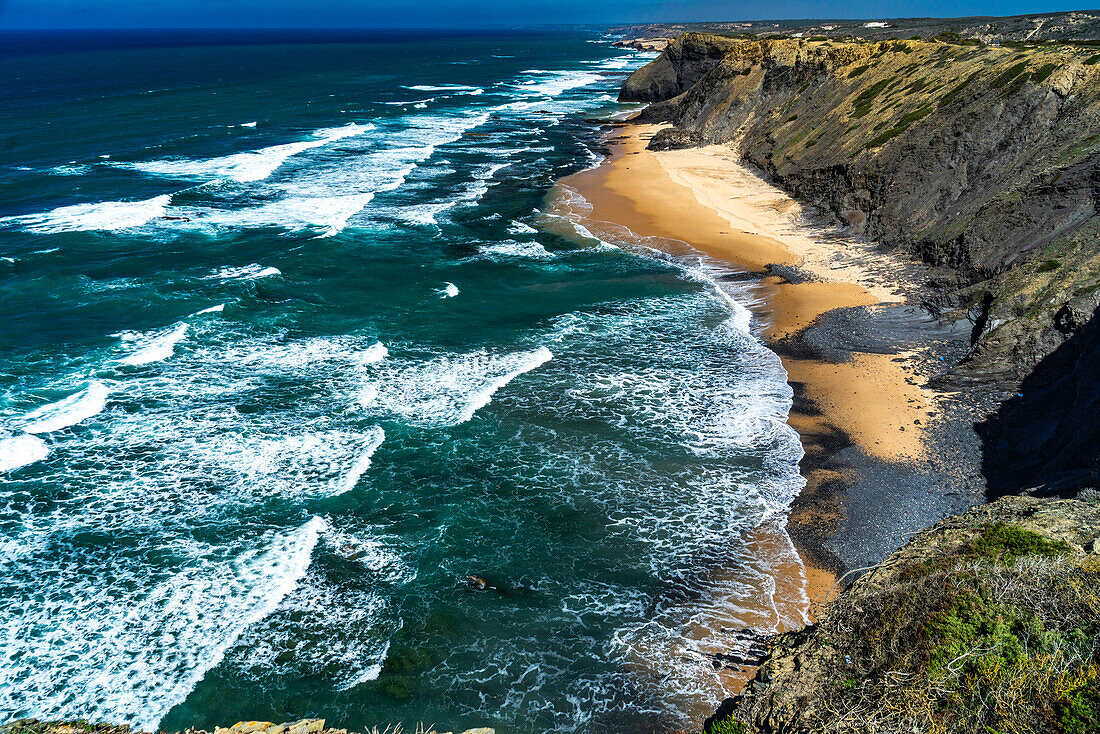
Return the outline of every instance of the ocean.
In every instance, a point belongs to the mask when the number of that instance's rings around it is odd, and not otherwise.
[[[0,534],[0,717],[86,718],[167,730],[315,716],[347,729],[420,722],[451,730],[490,725],[502,732],[670,731],[691,726],[730,691],[729,669],[714,653],[739,649],[742,628],[764,631],[802,620],[806,596],[787,576],[801,568],[784,528],[786,510],[799,488],[800,441],[784,422],[793,397],[777,357],[761,345],[742,280],[703,260],[662,256],[641,241],[601,241],[555,212],[556,181],[601,160],[601,119],[631,110],[614,100],[623,77],[653,57],[613,47],[599,32],[492,35],[293,35],[18,37],[0,55]]]

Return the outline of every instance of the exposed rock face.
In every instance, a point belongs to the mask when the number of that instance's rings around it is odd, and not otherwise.
[[[733,44],[728,38],[698,34],[686,34],[671,41],[657,59],[633,73],[622,86],[619,97],[620,101],[636,101],[645,102],[665,100],[682,93],[688,89],[704,74],[720,62]]]
[[[704,143],[702,136],[691,130],[680,128],[665,128],[658,131],[653,137],[647,147],[653,150],[672,150],[696,147]]]
[[[664,50],[667,46],[670,39],[666,37],[658,37],[656,38],[634,38],[627,40],[622,40],[612,43],[612,47],[627,48],[631,48],[639,51],[654,52],[659,52]]]
[[[742,696],[727,700],[707,724],[706,732],[728,718],[740,723],[742,733],[985,731],[1095,731],[1100,722],[1100,681],[1095,636],[1100,630],[1095,584],[1100,580],[1100,504],[1010,497],[944,521],[917,536],[825,608],[816,626],[771,638],[768,657]]]
[[[142,734],[125,725],[101,724],[91,724],[85,721],[43,721],[35,719],[22,719],[0,725],[0,734]],[[230,727],[215,727],[213,734],[354,734],[345,729],[325,728],[326,719],[303,719],[297,721],[279,724],[263,721],[248,721],[238,722]],[[493,728],[475,728],[464,731],[460,734],[496,734]],[[188,729],[186,734],[211,734],[203,730]],[[393,734],[400,734],[401,728],[386,728]],[[439,734],[452,734],[452,732],[442,732]],[[436,732],[434,728],[428,730]]]
[[[1100,55],[1093,49],[1059,45],[1016,49],[931,42],[834,43],[799,40],[734,40],[690,34],[673,42],[661,57],[632,76],[624,87],[632,98],[657,100],[641,116],[646,121],[670,121],[685,133],[666,133],[654,139],[660,144],[697,138],[706,143],[730,143],[786,190],[856,232],[903,249],[933,265],[952,269],[954,276],[941,278],[929,304],[945,317],[973,322],[973,349],[944,382],[955,385],[977,382],[1016,385],[1091,322],[1100,301]],[[1100,369],[1100,351],[1081,338],[1073,361],[1080,379]],[[1078,438],[1080,422],[1064,439],[1079,446],[1061,454],[1077,463],[1056,467],[1057,471],[1078,472],[1088,447]],[[1080,381],[1059,388],[1070,393],[1082,387]],[[687,47],[709,51],[684,53]]]

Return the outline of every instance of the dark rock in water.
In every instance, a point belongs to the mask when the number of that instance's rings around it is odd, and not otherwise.
[[[486,578],[475,575],[471,575],[466,578],[468,588],[475,591],[484,591],[494,588]]]
[[[705,144],[704,139],[697,132],[678,128],[666,128],[657,132],[647,145],[647,149],[660,151],[692,148]]]
[[[530,593],[530,589],[521,585],[516,586],[500,584],[478,575],[471,575],[466,578],[466,585],[468,590],[473,592],[488,591],[492,591],[508,597]]]

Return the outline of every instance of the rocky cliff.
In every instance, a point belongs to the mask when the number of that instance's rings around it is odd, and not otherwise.
[[[642,120],[670,122],[677,127],[655,137],[654,146],[729,143],[779,185],[854,231],[910,253],[940,270],[932,282],[927,304],[943,317],[972,322],[972,350],[945,380],[955,386],[973,382],[1014,387],[1052,358],[1071,363],[1079,379],[1062,381],[1055,394],[1049,381],[1025,383],[1025,396],[1037,403],[1066,402],[1065,393],[1088,393],[1090,375],[1100,374],[1100,352],[1084,332],[1100,302],[1100,52],[1079,46],[1046,44],[1017,49],[935,41],[839,42],[802,40],[744,40],[690,33],[672,41],[661,57],[634,74],[623,86],[623,99],[654,101],[642,114]],[[1075,463],[1052,469],[1078,477],[1072,481],[1036,476],[1033,482],[1069,493],[1097,482],[1082,454],[1099,452],[1090,407],[1067,403],[1060,423],[1047,426],[1047,438],[1062,430]],[[1018,420],[995,421],[987,434],[1019,454]]]
[[[62,721],[44,721],[36,719],[22,719],[0,724],[0,734],[143,734],[132,729],[128,726],[105,723],[91,723],[84,720]],[[355,734],[345,729],[327,728],[325,719],[303,719],[280,724],[264,721],[248,721],[238,722],[229,727],[215,727],[213,734]],[[366,734],[402,734],[402,725],[387,725],[381,731],[376,725]],[[449,731],[439,733],[434,726],[416,725],[415,734],[453,734]],[[496,734],[493,728],[475,728],[463,731],[462,734]],[[189,728],[185,734],[212,734],[203,730]]]
[[[717,734],[855,732],[1062,732],[1084,734],[1100,730],[1100,504],[1077,501],[1010,497],[947,520],[920,534],[823,609],[815,626],[771,638],[767,659],[741,696],[726,700],[704,729]]]

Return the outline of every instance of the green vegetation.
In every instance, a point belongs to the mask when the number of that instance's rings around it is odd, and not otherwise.
[[[744,725],[740,722],[730,717],[714,723],[710,730],[710,734],[744,734],[745,730]]]
[[[980,72],[975,72],[968,77],[941,98],[939,103],[939,107],[942,108],[951,103],[974,79],[980,75]]]
[[[989,711],[995,730],[1021,730],[1018,726],[1032,719],[1040,723],[1046,716],[1036,704],[1047,703],[1055,714],[1053,731],[1088,733],[1100,724],[1100,666],[1073,663],[1094,658],[1095,636],[1100,630],[1095,619],[1070,626],[1049,625],[1034,609],[998,600],[992,588],[978,585],[960,589],[944,610],[932,616],[925,627],[925,640],[929,644],[927,673],[933,685],[946,688],[948,705],[969,706],[985,704],[993,694],[1000,706]],[[1037,701],[1032,698],[1037,690],[1044,695]]]
[[[1093,65],[1100,62],[1100,54],[1094,54],[1086,59],[1083,63],[1086,65]]]
[[[1021,61],[1006,70],[989,83],[992,88],[999,88],[1004,86],[1024,72],[1028,65],[1028,61]]]
[[[902,133],[907,128],[903,127],[894,127],[871,139],[866,145],[866,149],[870,149],[880,147]]]
[[[797,120],[799,116],[796,114],[791,116],[786,119],[785,123],[789,123]]]
[[[747,76],[751,74],[752,72],[752,67],[745,67],[741,72],[742,75]]]
[[[929,85],[926,77],[922,77],[917,80],[906,87],[905,90],[906,94],[912,94],[920,91]]]
[[[851,79],[859,76],[865,72],[870,68],[870,64],[864,64],[854,68],[847,74],[847,78]]]
[[[896,80],[893,78],[887,78],[877,82],[859,94],[853,101],[853,109],[849,116],[856,118],[862,117],[868,114],[871,110],[875,100],[878,95],[891,84]]]
[[[899,123],[900,127],[906,128],[916,121],[932,113],[933,109],[931,106],[924,106],[903,115]]]
[[[1057,64],[1053,63],[1048,63],[1043,65],[1040,69],[1033,73],[1031,77],[1032,81],[1037,84],[1042,82],[1049,78],[1057,67]]]
[[[712,732],[747,734],[775,727],[777,712],[796,710],[778,723],[800,731],[1022,734],[1029,733],[1094,734],[1100,730],[1100,555],[1076,553],[1069,543],[1009,522],[949,526],[916,542],[818,613],[818,625],[770,645],[782,651],[778,666],[765,668],[764,687],[738,702],[733,718],[713,727]],[[791,654],[797,657],[793,670],[786,665]]]
[[[1062,555],[1070,551],[1070,546],[1062,541],[1052,541],[1037,533],[1001,523],[983,524],[980,529],[980,534],[970,547],[969,554],[987,561],[1002,560],[1007,563],[1014,563],[1017,557],[1036,555],[1050,557]]]
[[[907,113],[900,118],[897,125],[873,138],[866,144],[865,148],[870,149],[880,147],[899,135],[906,130],[915,122],[930,114],[934,109],[930,106],[925,106]],[[887,123],[882,122],[873,129],[877,130]]]

